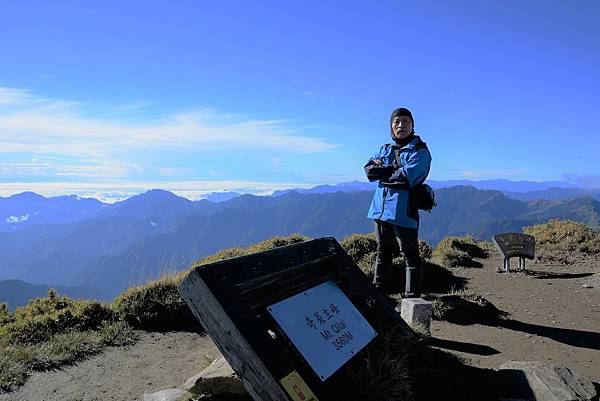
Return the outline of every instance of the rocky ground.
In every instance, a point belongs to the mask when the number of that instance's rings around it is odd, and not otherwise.
[[[507,361],[538,361],[555,363],[567,366],[600,384],[600,258],[579,259],[577,265],[548,264],[527,262],[527,273],[497,273],[495,269],[503,263],[499,255],[493,254],[488,260],[481,260],[483,268],[461,268],[452,270],[456,276],[466,278],[466,288],[492,302],[497,308],[509,313],[508,317],[499,321],[497,325],[474,324],[470,325],[458,325],[440,321],[432,322],[432,336],[441,341],[433,340],[434,344],[459,356],[468,364],[479,367],[495,368]],[[516,259],[511,259],[512,264],[516,267]]]
[[[484,297],[509,315],[495,324],[480,324],[460,325],[438,321],[432,323],[431,345],[460,357],[466,365],[481,368],[496,368],[508,361],[538,361],[555,363],[566,366],[600,384],[600,259],[577,259],[577,264],[571,265],[540,263],[528,263],[528,273],[497,273],[496,268],[502,264],[499,255],[494,254],[490,259],[482,260],[483,268],[453,268],[454,275],[465,279],[466,289]],[[142,400],[144,394],[179,386],[187,379],[207,366],[219,353],[209,338],[193,333],[179,332],[175,333],[144,333],[140,341],[131,347],[109,349],[97,356],[61,370],[33,374],[22,388],[12,393],[0,395],[0,401],[19,400]]]

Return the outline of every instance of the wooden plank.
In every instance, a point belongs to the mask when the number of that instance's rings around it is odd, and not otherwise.
[[[247,255],[227,260],[214,263],[203,267],[201,271],[202,276],[210,275],[230,285],[238,285],[257,278],[279,272],[296,266],[300,264],[309,264],[316,259],[332,256],[335,251],[330,241],[323,239],[318,239],[272,249],[255,254]]]
[[[328,280],[333,280],[372,326],[379,333],[398,327],[406,337],[413,337],[414,333],[383,295],[372,286],[367,278],[334,238],[328,237],[283,247],[198,267],[181,283],[180,292],[195,315],[201,322],[255,400],[287,400],[287,395],[279,384],[280,380],[293,371],[298,371],[310,388],[323,401],[334,400],[336,378],[344,374],[342,368],[326,382],[322,382],[292,342],[267,311],[266,307],[313,287]],[[344,365],[349,368],[361,357],[355,356]],[[432,363],[427,353],[417,346],[425,361]]]
[[[186,278],[179,286],[179,290],[187,304],[216,344],[230,365],[239,376],[250,395],[257,401],[289,401],[289,398],[242,333],[228,315],[195,269]]]
[[[277,285],[282,281],[300,275],[305,275],[314,270],[322,270],[326,263],[334,259],[335,255],[325,255],[325,256],[314,259],[304,263],[289,267],[284,268],[275,272],[254,278],[241,283],[235,284],[241,294],[257,291],[261,291],[265,287],[275,284]]]

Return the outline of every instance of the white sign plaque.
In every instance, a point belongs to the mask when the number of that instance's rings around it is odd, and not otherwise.
[[[267,309],[322,381],[327,379],[353,356],[370,342],[377,334],[371,326],[335,283],[331,280],[272,305]]]

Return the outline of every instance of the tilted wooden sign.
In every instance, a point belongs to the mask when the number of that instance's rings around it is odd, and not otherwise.
[[[331,280],[279,302],[267,308],[270,313],[285,333],[312,368],[323,381],[327,379],[356,353],[369,343],[377,335],[375,331],[334,282]]]
[[[367,278],[334,238],[327,237],[300,243],[197,267],[179,285],[181,295],[241,380],[254,400],[267,401],[311,400],[335,401],[339,380],[363,352],[383,333],[398,329],[409,338],[414,334],[386,299],[372,286]]]
[[[510,270],[510,257],[519,257],[519,269],[525,270],[525,258],[533,260],[535,256],[535,238],[531,235],[519,233],[501,233],[493,236],[493,241],[496,246],[504,256],[503,268],[506,273]]]

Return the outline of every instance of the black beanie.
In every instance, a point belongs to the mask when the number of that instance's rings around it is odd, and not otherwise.
[[[411,120],[413,128],[413,133],[414,131],[414,119],[411,112],[406,108],[398,108],[394,110],[393,111],[390,118],[390,129],[391,131],[393,121],[395,117],[406,116],[408,116]],[[393,136],[393,131],[392,134]]]

